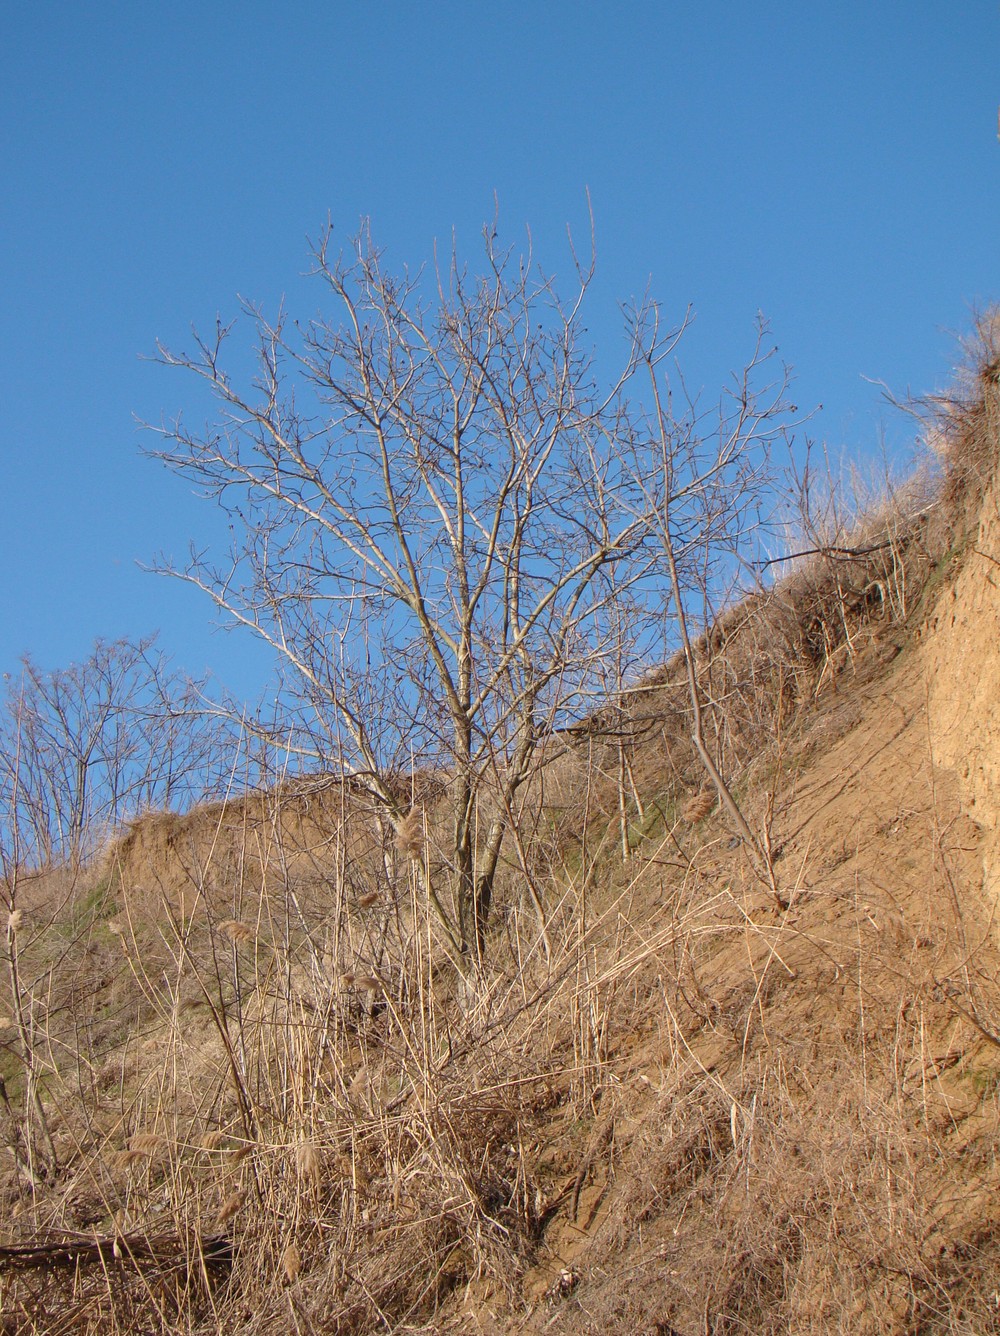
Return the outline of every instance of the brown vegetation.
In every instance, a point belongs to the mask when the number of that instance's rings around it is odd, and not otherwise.
[[[422,869],[447,854],[449,805],[437,778],[415,775],[390,823],[357,785],[326,778],[136,822],[95,870],[40,874],[22,886],[7,933],[0,1055],[0,1133],[5,1141],[0,1292],[5,1330],[21,1332],[677,1332],[983,1333],[1000,1330],[1000,1251],[993,1226],[1000,1110],[1000,954],[993,935],[996,805],[982,767],[996,739],[990,702],[980,698],[973,727],[951,699],[998,678],[995,627],[997,395],[995,363],[984,357],[971,395],[943,421],[945,483],[937,492],[899,493],[853,530],[812,529],[816,551],[783,578],[726,613],[693,647],[708,741],[780,889],[784,910],[706,780],[690,731],[691,697],[684,662],[677,659],[607,706],[616,724],[557,734],[523,790],[490,930],[489,973],[470,995],[434,936]]]

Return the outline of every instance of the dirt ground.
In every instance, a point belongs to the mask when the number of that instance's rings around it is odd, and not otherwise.
[[[618,1034],[595,1117],[568,1166],[571,1203],[551,1221],[537,1259],[523,1279],[524,1315],[488,1317],[489,1303],[477,1294],[438,1329],[541,1332],[907,1331],[1000,1331],[1000,1250],[994,1240],[1000,1067],[1000,966],[995,935],[1000,602],[990,560],[973,553],[922,629],[901,652],[876,642],[826,690],[802,730],[788,742],[776,803],[777,869],[791,908],[779,913],[720,836],[702,830],[692,875],[713,893],[686,926],[687,967],[665,946],[663,973],[647,960],[632,979],[637,1004]],[[657,906],[632,903],[632,927],[647,943],[664,926]],[[687,978],[682,1000],[668,997],[667,972]]]
[[[737,779],[743,811],[768,838],[779,895],[694,774],[668,725],[647,732],[633,759],[636,799],[628,857],[622,857],[612,786],[584,745],[553,770],[551,811],[538,796],[536,870],[547,877],[552,945],[546,957],[518,917],[516,875],[505,882],[494,978],[470,1005],[434,955],[401,854],[377,822],[352,815],[346,783],[281,802],[266,794],[182,816],[152,815],[121,839],[91,885],[38,880],[8,941],[21,941],[41,983],[28,997],[33,1023],[0,1012],[6,1079],[15,1098],[24,1064],[11,1035],[37,1032],[39,1085],[49,1106],[52,1174],[27,1164],[14,1104],[6,1103],[0,1287],[5,1332],[309,1332],[656,1333],[683,1336],[792,1332],[911,1336],[1000,1332],[1000,1236],[995,1229],[1000,1135],[1000,524],[995,490],[987,487],[978,524],[935,563],[923,604],[894,620],[865,594],[856,623],[801,677],[794,710],[770,712],[767,741]],[[191,1239],[225,1242],[226,1278],[191,1260]],[[59,1271],[74,1240],[88,1240],[106,1272]],[[38,1274],[15,1248],[55,1240],[61,1249]],[[125,1232],[139,1258],[122,1281],[107,1260]],[[597,839],[596,853],[573,822],[585,795]]]

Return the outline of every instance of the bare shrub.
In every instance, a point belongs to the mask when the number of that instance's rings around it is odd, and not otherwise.
[[[995,479],[1000,438],[1000,310],[992,306],[976,317],[972,335],[962,342],[960,362],[947,392],[925,397],[909,407],[924,427],[928,442],[943,457],[947,478],[945,501],[961,520],[973,519],[986,489]]]

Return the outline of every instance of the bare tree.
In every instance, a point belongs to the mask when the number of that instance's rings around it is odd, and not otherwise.
[[[26,655],[19,675],[10,683],[0,724],[0,789],[4,815],[0,822],[0,848],[5,866],[40,865],[86,857],[110,829],[147,808],[190,801],[210,789],[222,752],[222,723],[206,709],[201,687],[171,668],[155,645],[155,636],[137,641],[98,641],[85,662],[46,672]]]
[[[332,298],[334,313],[301,326],[244,304],[255,335],[257,378],[241,387],[228,369],[233,326],[221,323],[188,354],[159,349],[159,359],[205,381],[223,409],[218,422],[198,434],[179,419],[159,429],[170,445],[152,452],[217,499],[228,515],[235,540],[224,563],[193,552],[188,565],[163,567],[206,590],[221,610],[268,642],[288,667],[294,706],[288,741],[307,764],[351,774],[409,849],[423,820],[411,805],[411,775],[431,768],[447,780],[448,837],[442,857],[416,859],[447,950],[463,972],[482,969],[485,931],[516,793],[552,749],[557,731],[591,711],[600,684],[622,673],[620,634],[626,590],[637,603],[663,594],[655,543],[664,487],[684,497],[695,488],[695,451],[659,469],[659,437],[629,398],[646,392],[641,373],[660,364],[680,332],[662,330],[655,305],[646,301],[628,318],[621,370],[603,383],[584,341],[581,313],[594,268],[576,264],[572,298],[567,304],[528,260],[497,246],[495,228],[486,228],[483,274],[469,274],[453,256],[445,270],[390,275],[366,228],[343,256],[331,256],[329,231],[314,249],[314,272]],[[712,533],[703,527],[683,542],[710,546]]]

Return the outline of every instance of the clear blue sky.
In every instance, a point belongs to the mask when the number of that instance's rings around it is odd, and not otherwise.
[[[597,223],[599,273],[589,328],[598,345],[618,338],[615,302],[650,286],[676,316],[691,302],[698,317],[681,357],[691,379],[711,392],[748,349],[757,310],[769,317],[801,406],[825,405],[809,429],[836,449],[875,453],[885,412],[871,377],[902,393],[941,386],[972,307],[1000,299],[1000,8],[996,3],[856,0],[830,5],[523,0],[488,6],[466,0],[297,3],[40,3],[4,6],[0,15],[0,466],[2,473],[0,668],[9,672],[25,649],[50,668],[84,657],[94,639],[161,629],[163,646],[193,673],[209,667],[239,691],[254,694],[265,665],[245,639],[212,632],[212,610],[195,591],[142,572],[136,564],[216,533],[210,508],[141,454],[134,416],[155,420],[192,402],[183,378],[141,360],[157,340],[189,347],[188,329],[236,312],[236,293],[311,313],[321,298],[303,282],[308,243],[329,216],[345,240],[365,214],[394,261],[418,263],[455,230],[460,248],[474,260],[480,226],[499,194],[502,233],[516,242],[530,223],[538,258],[557,273],[566,268],[565,224],[584,227],[589,187]],[[906,423],[885,420],[892,448],[904,448]]]

